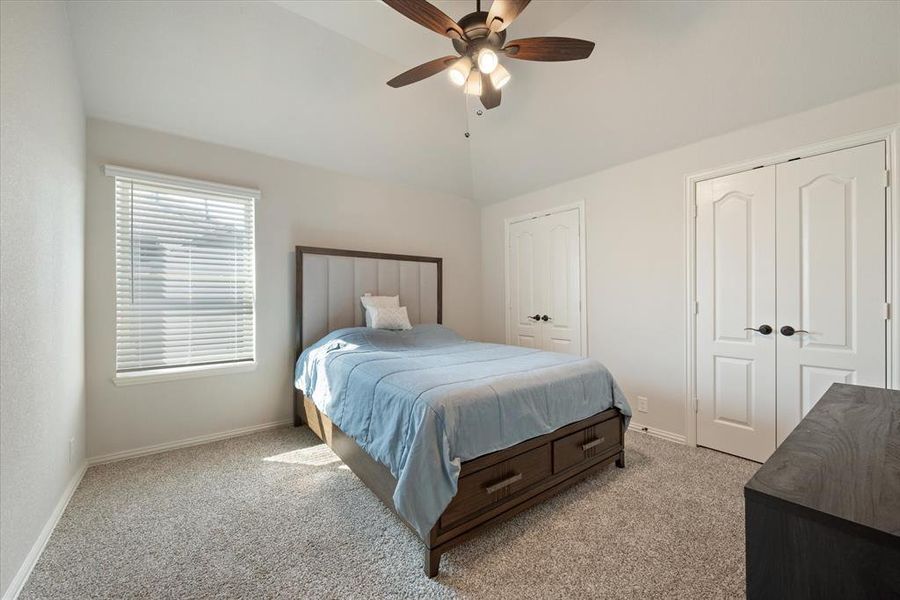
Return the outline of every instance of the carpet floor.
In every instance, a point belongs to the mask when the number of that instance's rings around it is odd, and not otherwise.
[[[744,596],[743,485],[758,468],[754,463],[704,449],[694,449],[630,431],[626,440],[627,469],[611,468],[455,548],[443,557],[440,577],[430,581],[423,573],[422,545],[307,428],[284,428],[196,447],[89,468],[19,598],[28,599],[131,598],[544,598],[556,597],[637,598],[735,598]]]

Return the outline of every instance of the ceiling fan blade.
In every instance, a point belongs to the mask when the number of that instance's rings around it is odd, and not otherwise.
[[[432,76],[448,68],[458,57],[451,55],[430,61],[415,67],[395,77],[386,83],[388,85],[395,88],[402,87],[422,80]]]
[[[503,30],[509,26],[512,22],[525,8],[529,4],[530,0],[494,0],[491,6],[486,22],[492,32],[498,32]]]
[[[536,37],[515,40],[508,42],[503,49],[507,56],[514,59],[537,61],[567,61],[584,59],[590,56],[595,46],[594,42],[572,38],[556,37]]]
[[[480,98],[482,104],[488,110],[499,106],[501,101],[501,90],[494,87],[489,75],[485,74],[482,74],[482,91]]]
[[[410,19],[423,26],[449,38],[464,39],[464,34],[459,25],[443,12],[425,0],[381,0],[386,4]]]

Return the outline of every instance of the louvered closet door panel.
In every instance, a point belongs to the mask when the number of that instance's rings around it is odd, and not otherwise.
[[[788,326],[809,332],[786,336],[778,332],[778,438],[779,444],[793,429],[833,382],[885,387],[886,381],[886,322],[884,312],[886,296],[886,221],[885,148],[883,141],[779,165],[777,169],[778,217],[778,273],[777,282],[778,328]]]
[[[768,167],[699,183],[697,187],[697,293],[699,304],[697,326],[698,444],[762,462],[775,450],[775,379],[776,343],[774,332],[767,335],[746,329],[775,324],[775,168]]]
[[[116,177],[116,228],[117,372],[252,360],[254,356],[254,235],[253,199],[209,191]]]

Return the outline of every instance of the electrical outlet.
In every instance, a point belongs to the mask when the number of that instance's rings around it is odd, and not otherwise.
[[[638,411],[644,413],[648,412],[648,398],[641,396],[637,396],[638,404]]]
[[[68,455],[68,464],[72,463],[74,457],[75,445],[75,438],[70,438],[69,442]]]

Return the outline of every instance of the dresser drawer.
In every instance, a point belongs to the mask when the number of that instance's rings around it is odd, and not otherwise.
[[[471,514],[502,503],[517,492],[545,479],[551,475],[551,449],[549,443],[492,466],[486,468],[459,479],[457,494],[445,510],[440,520],[440,525],[445,528]]]
[[[553,472],[558,473],[581,463],[588,463],[594,459],[621,445],[621,419],[613,418],[589,427],[559,439],[553,442]]]

